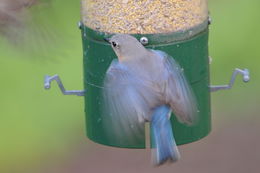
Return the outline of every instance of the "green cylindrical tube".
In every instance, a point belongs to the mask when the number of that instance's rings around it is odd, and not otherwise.
[[[193,89],[198,102],[199,122],[194,126],[187,126],[178,122],[174,115],[171,118],[175,138],[178,145],[184,144],[199,140],[205,136],[210,132],[211,126],[210,101],[209,80],[208,44],[208,24],[206,20],[203,23],[184,31],[164,34],[133,34],[138,39],[144,37],[148,38],[148,43],[145,47],[160,50],[161,50],[172,56],[180,65],[184,70],[184,72],[189,82]],[[102,87],[105,74],[111,62],[116,56],[110,45],[103,41],[103,37],[108,37],[111,35],[94,30],[84,25],[81,28],[82,32],[84,60],[84,84],[86,93],[85,98],[86,127],[88,138],[98,143],[111,146],[130,148],[145,148],[145,132],[143,132],[143,139],[131,145],[125,139],[125,142],[113,140],[113,136],[109,137],[105,135],[105,130],[102,123],[101,114],[104,113],[102,109]]]

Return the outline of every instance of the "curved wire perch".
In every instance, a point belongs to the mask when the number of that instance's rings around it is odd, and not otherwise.
[[[220,90],[229,89],[231,89],[233,85],[237,75],[240,74],[243,76],[243,80],[244,82],[248,82],[250,80],[249,71],[250,70],[246,69],[242,70],[237,68],[234,70],[229,83],[228,85],[214,85],[210,86],[210,91],[213,92]]]
[[[67,91],[64,87],[61,81],[61,80],[57,74],[53,76],[46,75],[44,79],[44,88],[46,89],[50,89],[51,85],[51,83],[54,79],[56,81],[60,89],[64,95],[71,95],[84,96],[85,92],[84,90],[71,90]]]

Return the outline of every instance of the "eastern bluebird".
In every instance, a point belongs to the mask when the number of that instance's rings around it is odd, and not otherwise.
[[[145,121],[150,123],[155,143],[154,157],[153,159],[156,165],[160,165],[169,160],[175,162],[181,157],[176,145],[170,121],[171,111],[174,113],[179,121],[188,125],[192,125],[197,119],[197,106],[195,97],[185,77],[182,69],[172,57],[161,51],[157,50],[147,49],[135,38],[126,34],[117,34],[108,39],[106,39],[111,45],[119,60],[114,60],[107,71],[104,82],[104,98],[108,114],[111,119],[109,126],[115,132],[113,133],[120,141],[120,135],[135,141],[139,137],[138,134],[143,129]]]

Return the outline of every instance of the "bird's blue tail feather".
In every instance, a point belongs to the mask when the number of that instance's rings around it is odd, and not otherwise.
[[[155,147],[155,152],[157,153],[154,153],[155,158],[154,160],[156,165],[160,165],[169,160],[174,162],[178,160],[180,157],[180,155],[176,145],[172,130],[171,123],[169,118],[169,114],[171,111],[170,107],[166,105],[165,105],[155,108],[153,114],[151,118],[151,126]]]

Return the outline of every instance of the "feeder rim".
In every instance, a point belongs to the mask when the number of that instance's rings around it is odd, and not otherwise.
[[[129,34],[135,37],[139,40],[141,39],[139,38],[145,37],[147,38],[149,42],[145,45],[158,45],[176,42],[181,42],[186,40],[190,40],[191,38],[195,37],[201,33],[208,29],[208,25],[209,25],[208,19],[204,21],[204,22],[186,30],[181,30],[176,32],[164,33],[144,34]],[[82,31],[82,38],[86,37],[91,40],[99,42],[103,42],[105,44],[109,44],[104,41],[104,38],[110,37],[117,33],[110,33],[97,31],[90,28],[86,26],[81,22],[81,26],[79,27]]]

